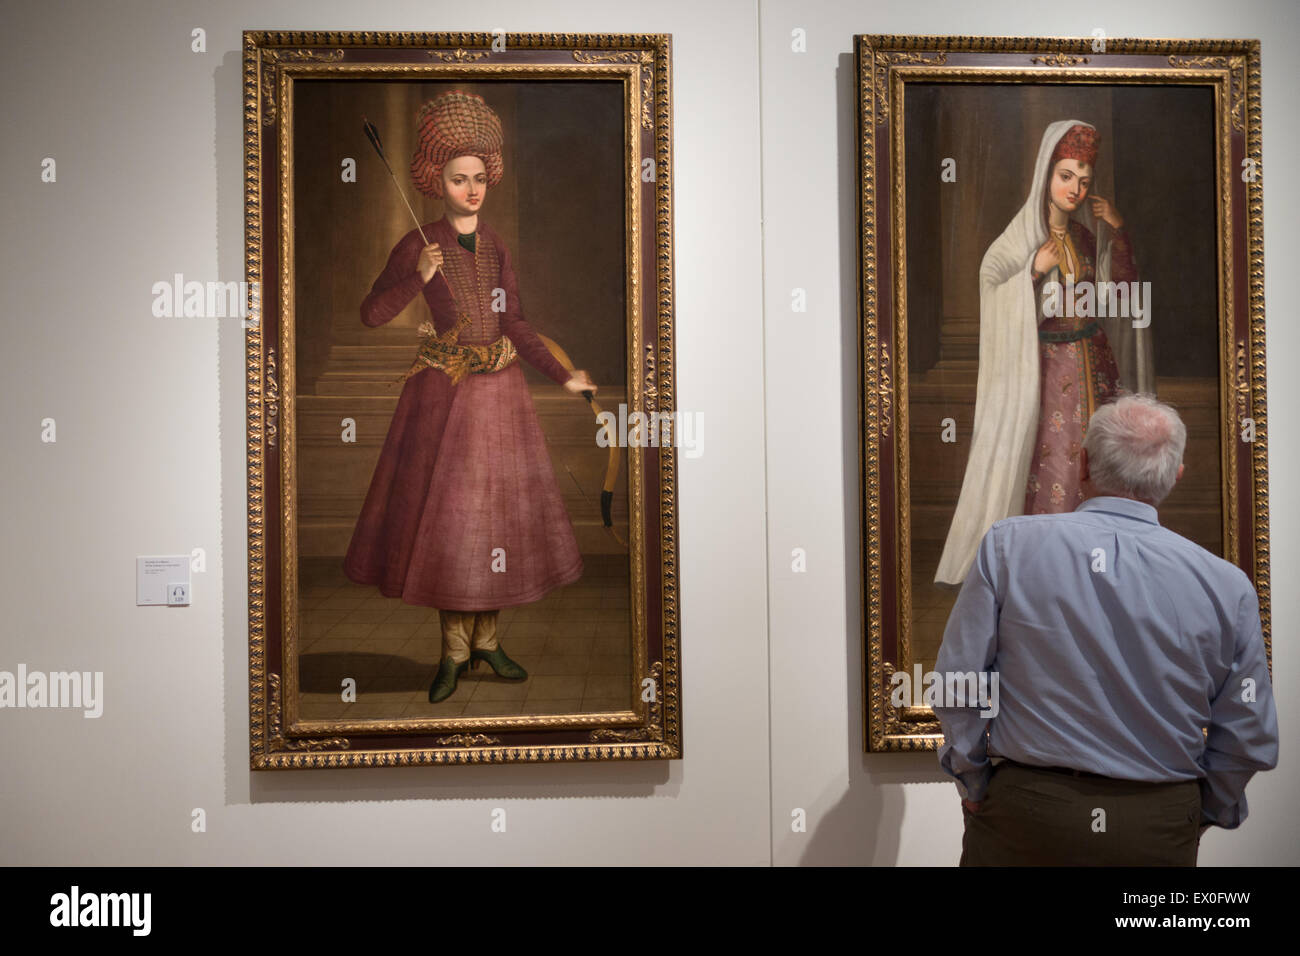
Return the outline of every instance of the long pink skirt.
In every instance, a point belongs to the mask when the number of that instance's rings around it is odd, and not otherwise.
[[[471,374],[455,387],[441,370],[424,369],[406,381],[343,565],[346,575],[356,583],[377,586],[382,594],[412,604],[452,610],[490,610],[533,602],[551,590],[581,578],[583,564],[522,370],[517,362],[500,372]]]
[[[1114,356],[1104,333],[1099,331],[1094,336],[1067,343],[1040,342],[1040,414],[1033,457],[1027,481],[1024,514],[1072,512],[1083,499],[1080,476],[1080,453],[1087,427],[1087,392],[1091,389],[1094,408],[1112,400],[1118,394],[1118,373]],[[1055,330],[1066,327],[1061,319],[1047,319],[1042,328]],[[1084,349],[1087,349],[1092,373],[1091,381],[1085,374]]]

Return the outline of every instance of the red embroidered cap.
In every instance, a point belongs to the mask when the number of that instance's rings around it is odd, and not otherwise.
[[[1099,133],[1092,127],[1079,124],[1070,128],[1059,140],[1052,155],[1050,166],[1054,167],[1059,160],[1070,157],[1081,163],[1091,166],[1095,164],[1101,138]]]

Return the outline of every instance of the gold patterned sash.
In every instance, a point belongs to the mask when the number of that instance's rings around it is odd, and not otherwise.
[[[458,344],[453,340],[460,330],[459,326],[443,336],[428,337],[422,344],[411,369],[402,377],[402,381],[426,367],[440,369],[448,375],[453,385],[459,384],[468,374],[495,372],[504,369],[517,359],[517,352],[513,343],[505,335],[486,345]]]

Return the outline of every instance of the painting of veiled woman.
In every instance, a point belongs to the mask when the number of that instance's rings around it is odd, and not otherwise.
[[[1162,522],[1213,551],[1222,551],[1222,507],[1219,498],[1219,411],[1212,97],[1202,89],[918,84],[908,90],[906,117],[907,297],[911,584],[914,659],[926,663],[937,649],[949,608],[973,561],[977,545],[992,523],[1013,515],[1072,511],[1080,501],[1079,454],[1091,412],[1124,392],[1146,392],[1175,405],[1190,424],[1187,460],[1197,462],[1195,485],[1180,488],[1161,509]],[[1164,141],[1187,144],[1177,164],[1150,161],[1154,126]],[[951,158],[956,177],[941,177],[942,160]]]
[[[959,585],[966,576],[981,538],[995,521],[1014,515],[1070,511],[1083,500],[1078,461],[1088,421],[1096,407],[1116,397],[1122,387],[1111,337],[1141,360],[1129,374],[1127,392],[1151,388],[1148,302],[1142,300],[1130,240],[1115,204],[1092,191],[1100,137],[1094,125],[1065,119],[1049,125],[1039,145],[1029,197],[1017,215],[986,252],[980,270],[981,357],[971,449],[962,488],[935,581]],[[1123,315],[1098,317],[1098,290],[1108,290],[1112,283],[1126,283],[1140,294],[1124,299]]]

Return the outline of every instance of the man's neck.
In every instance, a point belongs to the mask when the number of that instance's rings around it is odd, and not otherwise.
[[[1129,495],[1113,492],[1097,490],[1085,484],[1083,488],[1085,502],[1092,499],[1102,497],[1111,497],[1137,501],[1141,503],[1149,505],[1154,508],[1158,506],[1154,502]]]
[[[468,216],[464,216],[448,213],[447,216],[449,224],[461,235],[467,235],[475,232],[477,228],[477,214]]]

